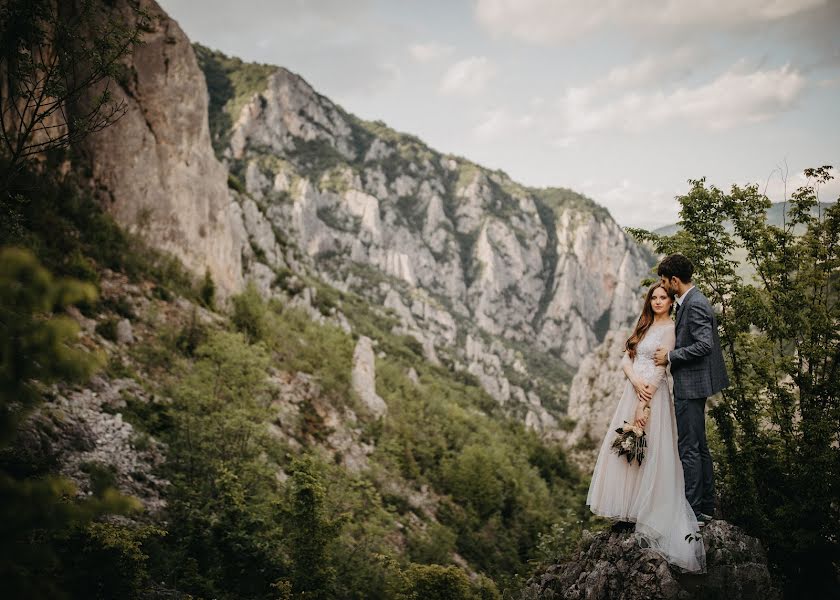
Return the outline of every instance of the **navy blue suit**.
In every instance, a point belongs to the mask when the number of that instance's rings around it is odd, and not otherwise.
[[[703,513],[714,514],[714,476],[712,460],[708,449],[705,428],[705,405],[707,398],[728,386],[729,381],[723,359],[714,311],[708,299],[695,287],[688,291],[677,311],[675,332],[676,338],[675,349],[668,353],[668,357],[674,382],[674,394],[675,410],[678,433],[678,447],[685,478],[686,497],[696,514]]]

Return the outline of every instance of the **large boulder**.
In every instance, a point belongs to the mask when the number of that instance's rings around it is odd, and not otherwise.
[[[597,600],[604,599],[639,600],[662,599],[697,600],[746,600],[751,599],[776,600],[782,597],[779,589],[775,587],[768,570],[766,554],[760,542],[730,523],[723,521],[714,521],[702,529],[702,540],[706,547],[707,573],[698,575],[687,574],[672,566],[660,555],[650,548],[641,548],[631,534],[604,532],[594,535],[585,532],[581,545],[576,554],[569,560],[552,565],[529,580],[521,596],[522,600]]]

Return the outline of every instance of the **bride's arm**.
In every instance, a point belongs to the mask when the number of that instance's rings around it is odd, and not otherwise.
[[[660,343],[660,347],[665,349],[668,353],[675,348],[675,329],[671,327],[667,327],[663,333]],[[664,381],[666,376],[666,369],[667,365],[656,366],[654,377],[648,385],[652,395]]]
[[[646,424],[650,414],[650,407],[652,399],[659,386],[665,382],[666,372],[666,365],[655,367],[654,375],[651,381],[644,386],[645,391],[648,395],[644,404],[640,402],[637,406],[634,418],[637,425],[644,427]],[[675,329],[672,327],[667,327],[663,333],[659,343],[659,347],[669,351],[675,347]]]
[[[635,374],[633,367],[633,362],[626,351],[622,360],[622,367],[625,374],[630,383],[632,384],[640,401],[645,403],[649,402],[653,392],[649,392],[646,388],[645,382]]]
[[[621,363],[625,374],[636,391],[637,399],[637,403],[634,415],[633,424],[640,427],[645,427],[649,413],[648,406],[653,394],[648,384],[636,375],[633,369],[633,363],[628,354],[626,351]]]

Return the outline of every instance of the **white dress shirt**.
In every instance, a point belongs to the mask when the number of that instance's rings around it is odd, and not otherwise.
[[[690,286],[682,295],[678,296],[677,296],[675,300],[678,305],[681,306],[682,302],[689,292],[689,291],[695,287],[694,285],[690,285]]]
[[[676,297],[675,301],[680,308],[682,303],[682,302],[690,291],[696,286],[692,285],[681,295]],[[670,364],[670,351],[666,355],[667,363]]]

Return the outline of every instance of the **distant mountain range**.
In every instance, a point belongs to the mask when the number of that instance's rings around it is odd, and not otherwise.
[[[778,202],[771,205],[767,212],[768,223],[779,227],[783,224],[789,203],[783,202]],[[653,233],[663,236],[669,236],[675,234],[680,228],[678,224],[670,224],[653,230]],[[814,215],[817,210],[824,211],[832,204],[823,202],[813,209]],[[727,224],[727,229],[732,230],[731,224]]]

